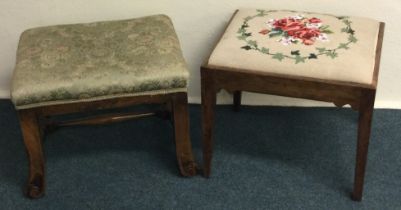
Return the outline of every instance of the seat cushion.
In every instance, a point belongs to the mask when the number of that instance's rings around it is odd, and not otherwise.
[[[380,22],[365,18],[338,16],[305,12],[246,9],[242,9],[236,13],[217,46],[209,58],[208,65],[214,67],[258,71],[284,75],[298,76],[317,79],[330,80],[363,84],[372,84],[375,62],[375,55],[379,32]]]
[[[85,24],[62,25],[37,28],[27,30],[21,35],[17,55],[17,60],[12,83],[11,98],[17,109],[29,108],[63,103],[78,102],[129,96],[166,93],[186,91],[187,87],[188,69],[181,52],[180,45],[171,21],[166,15],[156,15],[136,19],[117,21],[98,22]]]

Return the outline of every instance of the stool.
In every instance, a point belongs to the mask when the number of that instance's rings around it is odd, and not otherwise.
[[[190,141],[187,101],[187,84],[189,73],[181,51],[179,42],[171,21],[165,14],[146,17],[128,20],[99,22],[84,24],[63,25],[37,28],[27,30],[21,35],[17,55],[17,61],[12,82],[11,98],[18,112],[25,145],[27,150],[29,161],[29,175],[27,191],[27,195],[32,198],[38,198],[44,194],[45,186],[44,158],[41,140],[47,128],[71,125],[86,125],[116,122],[141,117],[162,114],[171,113],[175,134],[176,153],[180,171],[183,176],[193,176],[196,172]],[[139,113],[101,114],[93,117],[64,122],[53,121],[48,117],[65,114],[127,107],[140,104],[162,104],[162,111]]]
[[[208,60],[201,68],[201,80],[203,120],[203,138],[204,176],[209,177],[211,172],[214,108],[216,101],[216,93],[222,88],[234,93],[234,108],[238,110],[241,103],[241,91],[245,91],[330,102],[340,107],[348,104],[355,110],[359,111],[359,121],[354,188],[352,198],[358,201],[362,200],[362,195],[373,109],[377,84],[384,27],[384,23],[364,18],[319,14],[306,12],[246,9],[236,11],[223,35]]]

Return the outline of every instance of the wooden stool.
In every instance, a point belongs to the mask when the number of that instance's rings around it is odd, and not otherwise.
[[[350,103],[352,109],[359,111],[359,121],[354,190],[351,198],[358,201],[362,200],[362,195],[370,132],[380,61],[384,24],[371,19],[290,11],[276,11],[246,9],[236,11],[227,28],[206,64],[201,67],[203,124],[204,175],[209,178],[211,171],[214,107],[216,100],[216,93],[222,88],[234,93],[234,106],[238,111],[241,101],[241,91],[245,91],[330,102],[340,107]]]
[[[43,195],[45,189],[44,168],[44,158],[41,140],[44,132],[48,127],[84,124],[85,125],[114,122],[141,117],[154,115],[161,112],[164,117],[166,112],[171,113],[175,129],[175,136],[176,152],[180,171],[183,176],[193,176],[196,172],[190,141],[187,101],[187,82],[189,74],[171,21],[166,15],[158,15],[129,20],[100,22],[93,23],[44,27],[27,30],[21,36],[17,54],[17,62],[12,83],[12,100],[19,114],[22,131],[30,163],[27,195],[32,198],[37,198]],[[46,119],[51,116],[79,112],[127,107],[138,104],[165,104],[164,109],[160,112],[142,113],[110,114],[66,122],[54,122]]]

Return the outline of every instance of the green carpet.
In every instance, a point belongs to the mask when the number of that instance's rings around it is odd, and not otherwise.
[[[401,110],[375,110],[365,185],[364,200],[360,203],[352,201],[349,196],[353,185],[357,123],[357,113],[349,109],[323,108],[245,107],[238,113],[232,112],[231,106],[218,106],[216,110],[215,146],[212,176],[209,180],[199,176],[191,178],[179,177],[175,156],[172,127],[169,122],[156,118],[150,118],[102,126],[64,128],[50,134],[46,139],[44,144],[47,172],[47,191],[44,198],[37,200],[31,200],[24,197],[22,193],[28,172],[28,164],[16,114],[9,100],[0,100],[0,209],[203,209],[401,209]],[[197,160],[201,161],[200,105],[190,105],[192,143]]]

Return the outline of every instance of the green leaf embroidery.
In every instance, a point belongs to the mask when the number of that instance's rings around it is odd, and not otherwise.
[[[349,49],[348,44],[346,43],[340,43],[338,49]]]
[[[276,36],[280,36],[281,35],[281,31],[280,33],[269,33],[269,38],[276,37]]]
[[[238,39],[241,40],[246,40],[247,37],[242,35],[241,36],[237,36]]]
[[[277,60],[281,61],[286,57],[281,53],[277,53],[272,56],[273,59],[277,59]]]
[[[258,17],[262,17],[266,15],[265,14],[264,11],[262,11],[258,14],[257,15]]]
[[[346,19],[344,19],[343,22],[344,24],[349,25],[352,23],[352,22]]]
[[[298,55],[299,56],[300,55],[300,51],[298,50],[294,51],[291,51],[291,55]]]
[[[309,59],[317,59],[317,55],[313,53],[311,53],[308,58]]]
[[[337,18],[340,20],[345,19],[350,17],[347,16],[338,16]]]
[[[281,30],[273,30],[269,33],[269,37],[271,38],[277,36],[279,36],[283,34],[283,31]]]
[[[349,36],[348,40],[353,43],[356,43],[358,41],[357,38],[356,38],[353,36]]]
[[[321,31],[323,33],[329,34],[333,34],[333,31],[329,30],[330,29],[326,29]]]
[[[322,53],[326,51],[326,48],[317,48],[315,49],[319,51],[319,53]]]
[[[246,29],[241,27],[241,28],[238,29],[237,33],[245,33],[246,31]]]
[[[321,31],[324,30],[328,29],[329,27],[329,25],[324,25],[319,28]]]
[[[252,17],[250,16],[246,17],[244,19],[246,22],[252,19]]]
[[[326,54],[327,56],[332,58],[333,59],[337,57],[338,57],[338,53],[337,53],[334,51],[327,51]]]
[[[264,10],[259,10],[258,8],[257,12],[258,12],[257,16],[261,17],[267,15],[266,11]]]
[[[247,50],[253,49],[249,46],[244,46],[240,48]]]
[[[269,54],[269,49],[264,47],[262,47],[262,49],[260,51],[265,54]]]
[[[348,31],[349,34],[354,35],[355,31],[354,30],[350,28]]]
[[[348,26],[346,28],[342,28],[341,31],[342,32],[348,33],[352,35],[354,35],[355,31]]]
[[[305,63],[305,58],[298,55],[296,55],[295,60],[296,60],[296,64],[300,63],[302,63],[300,62]]]
[[[252,40],[248,40],[250,41],[247,41],[248,45],[252,46],[257,47],[257,42]]]

